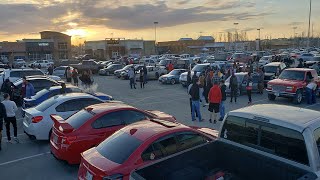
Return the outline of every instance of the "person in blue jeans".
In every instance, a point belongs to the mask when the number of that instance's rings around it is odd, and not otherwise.
[[[198,114],[199,122],[202,122],[203,120],[200,111],[200,96],[199,92],[200,90],[199,86],[199,82],[197,78],[195,78],[194,80],[193,78],[193,83],[189,91],[189,95],[191,96],[192,104],[192,110],[191,115],[192,117],[192,121],[194,121],[196,120],[195,115],[196,112]]]
[[[225,84],[225,82],[226,81],[222,80],[221,79],[220,84],[221,93],[222,97],[221,102],[219,108],[220,116],[219,121],[222,121],[224,119],[225,113],[225,109],[226,93],[226,88],[227,88]]]
[[[307,85],[306,88],[306,99],[308,104],[312,104],[316,103],[316,94],[317,84],[315,83],[313,77]]]

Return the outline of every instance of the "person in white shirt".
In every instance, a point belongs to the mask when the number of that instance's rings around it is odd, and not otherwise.
[[[19,143],[19,141],[17,137],[17,127],[16,116],[15,112],[18,110],[17,106],[15,102],[10,100],[10,95],[6,93],[3,97],[4,97],[5,100],[3,101],[2,102],[6,110],[6,117],[4,118],[6,130],[7,138],[8,142],[11,143],[10,126],[11,123],[14,129],[14,141],[18,143]]]
[[[316,94],[317,84],[315,82],[313,77],[307,85],[306,88],[306,99],[308,104],[312,104],[316,103],[316,96],[315,98]]]

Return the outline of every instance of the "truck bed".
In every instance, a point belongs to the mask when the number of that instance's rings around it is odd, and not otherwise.
[[[136,180],[174,180],[178,179],[189,180],[193,180],[210,179],[210,175],[214,174],[213,172],[221,171],[229,173],[228,177],[223,179],[242,179],[276,180],[281,179],[285,180],[302,179],[307,180],[316,179],[316,175],[307,171],[282,162],[245,149],[240,148],[217,140],[217,141],[211,143],[200,147],[158,162],[145,167],[136,171],[131,174],[131,179]]]

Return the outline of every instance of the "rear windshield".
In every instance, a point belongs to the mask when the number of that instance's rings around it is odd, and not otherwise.
[[[36,106],[35,109],[41,112],[43,112],[53,105],[57,102],[57,99],[54,97],[52,97]]]
[[[66,121],[69,125],[70,124],[74,129],[78,129],[81,126],[88,120],[93,117],[93,114],[89,113],[87,110],[83,109],[69,117]]]
[[[104,141],[96,148],[99,153],[106,158],[116,163],[121,164],[125,162],[128,158],[142,143],[140,140],[120,130],[108,138]]]
[[[49,92],[47,89],[44,89],[36,93],[33,97],[35,99],[37,99],[41,97]]]

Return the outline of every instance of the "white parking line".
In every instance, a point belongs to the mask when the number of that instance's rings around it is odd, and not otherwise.
[[[45,152],[43,153],[38,154],[30,156],[29,156],[22,158],[17,159],[15,160],[9,161],[2,163],[0,163],[0,167],[1,166],[17,162],[25,160],[30,159],[41,156],[46,155],[51,153],[49,152]]]
[[[266,101],[268,98],[264,99],[258,100],[257,101],[253,101],[253,103],[261,102],[262,101]]]

